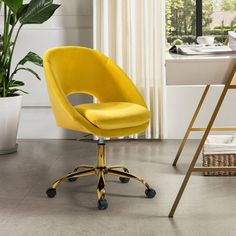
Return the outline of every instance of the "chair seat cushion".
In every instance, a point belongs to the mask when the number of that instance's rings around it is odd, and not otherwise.
[[[92,123],[92,124],[101,129],[110,130],[126,128],[138,126],[144,124],[148,122],[150,117],[150,111],[145,107],[137,104],[125,102],[108,102],[110,103],[88,104],[84,104],[75,106],[75,109],[83,116]]]

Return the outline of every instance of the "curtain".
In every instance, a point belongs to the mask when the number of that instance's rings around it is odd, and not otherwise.
[[[150,139],[157,139],[163,137],[165,124],[164,97],[163,81],[164,75],[164,45],[165,39],[164,0],[94,0],[94,48],[105,54],[116,62],[129,76],[142,94],[150,110],[152,115],[150,124],[145,133],[145,138]],[[139,138],[136,134],[135,138]]]

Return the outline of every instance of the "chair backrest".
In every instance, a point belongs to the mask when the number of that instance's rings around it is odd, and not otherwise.
[[[79,47],[60,47],[48,50],[44,56],[44,67],[49,96],[53,110],[58,126],[69,129],[96,133],[96,128],[73,107],[68,100],[67,96],[74,93],[85,93],[96,97],[101,102],[130,102],[145,106],[146,106],[145,102],[140,94],[132,82],[120,68],[116,64],[99,52],[91,49]]]
[[[132,82],[122,70],[113,62],[107,57],[95,50],[81,47],[60,47],[58,48],[54,48],[47,51],[44,57],[44,63],[47,80],[52,80],[48,83],[49,89],[49,93],[53,96],[50,92],[50,85],[57,85],[63,93],[67,96],[74,93],[85,93],[96,97],[101,102],[131,102],[145,106],[146,106],[145,102],[140,94]]]

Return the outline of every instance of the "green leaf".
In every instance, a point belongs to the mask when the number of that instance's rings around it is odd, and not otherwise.
[[[3,73],[0,73],[0,84],[1,84],[4,78],[4,77]]]
[[[20,95],[16,92],[18,92],[18,89],[9,89],[7,92],[7,97],[10,97]]]
[[[16,14],[11,14],[10,19],[10,23],[11,25],[15,25],[17,21],[17,17]]]
[[[36,72],[29,68],[25,68],[24,67],[16,69],[19,71],[19,70],[23,70],[27,71],[31,73],[39,80],[41,80],[39,76]]]
[[[20,20],[21,24],[41,24],[46,21],[52,16],[55,11],[60,5],[56,4],[53,4],[53,0],[31,0],[28,7],[27,6],[27,11],[21,16]]]
[[[7,96],[9,97],[14,96],[20,95],[18,93],[18,92],[22,92],[26,94],[27,94],[29,93],[25,91],[20,89],[9,89],[8,92]]]
[[[23,4],[19,10],[17,14],[17,19],[18,19],[24,15],[27,10],[27,9],[29,5],[30,4]]]
[[[0,34],[0,54],[2,52],[3,48],[3,38]]]
[[[11,9],[9,10],[13,11],[16,15],[19,9],[20,9],[23,3],[23,0],[2,0],[2,2],[3,2]]]
[[[11,80],[8,85],[8,87],[17,87],[24,86],[24,82],[21,81]]]
[[[34,52],[30,52],[17,64],[22,65],[23,65],[27,62],[31,62],[36,65],[43,67],[43,61],[41,57],[35,53]]]
[[[26,94],[30,94],[29,93],[21,89],[17,89],[17,90]]]

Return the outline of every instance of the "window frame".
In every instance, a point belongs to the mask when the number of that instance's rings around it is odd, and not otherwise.
[[[203,11],[202,13],[203,9],[203,5],[202,0],[196,0],[196,37],[201,36],[202,36],[202,21]]]

